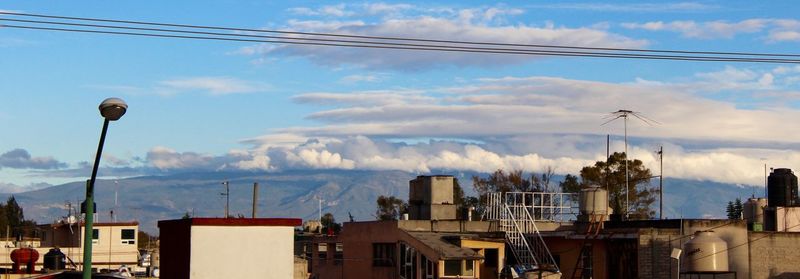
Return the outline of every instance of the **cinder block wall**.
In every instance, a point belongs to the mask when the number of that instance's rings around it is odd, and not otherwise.
[[[800,258],[800,233],[781,233],[759,232],[750,232],[749,237],[751,273],[753,279],[772,278],[800,278],[800,264],[797,263]]]
[[[675,229],[644,229],[639,232],[638,255],[638,270],[639,278],[644,278],[667,279],[676,278],[677,270],[677,262],[669,257],[673,248],[680,248],[681,243],[679,230]]]

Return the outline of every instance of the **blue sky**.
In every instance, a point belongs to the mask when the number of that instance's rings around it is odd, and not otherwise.
[[[16,191],[87,178],[102,121],[96,108],[104,98],[114,96],[127,100],[130,112],[111,126],[100,174],[106,178],[188,171],[315,169],[395,169],[423,173],[438,169],[488,171],[502,167],[538,171],[553,165],[558,173],[571,173],[605,155],[605,134],[615,134],[613,148],[621,151],[622,123],[599,126],[608,112],[624,109],[639,111],[663,124],[650,126],[630,121],[631,155],[656,168],[653,150],[665,145],[666,176],[745,184],[759,184],[764,165],[800,168],[798,125],[800,88],[800,65],[689,62],[436,53],[395,50],[373,50],[249,43],[150,38],[24,30],[0,27],[0,189]],[[800,20],[791,1],[760,3],[732,1],[686,2],[510,2],[491,4],[476,2],[348,2],[202,1],[129,1],[70,3],[55,1],[3,1],[0,10],[26,13],[247,28],[511,43],[717,51],[795,53],[800,43]]]

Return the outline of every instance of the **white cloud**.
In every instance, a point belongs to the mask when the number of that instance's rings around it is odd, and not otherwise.
[[[611,47],[644,47],[648,41],[635,39],[608,32],[605,28],[585,27],[568,27],[547,23],[542,26],[519,24],[507,24],[508,19],[523,12],[522,10],[502,7],[457,10],[451,13],[429,13],[383,18],[375,22],[326,20],[289,20],[286,30],[387,37],[425,38],[429,39],[527,44],[577,45]],[[383,69],[418,70],[444,66],[486,66],[524,63],[542,57],[525,55],[515,56],[467,53],[418,51],[294,45],[282,45],[271,47],[248,46],[240,50],[241,54],[272,56],[299,56],[320,64],[336,67],[343,65],[353,65],[366,68]]]
[[[170,95],[185,92],[192,92],[196,91],[203,92],[207,92],[212,95],[224,95],[242,93],[250,93],[268,90],[269,88],[266,84],[241,80],[239,79],[227,77],[192,77],[190,78],[184,78],[161,81],[158,86],[160,94]]]
[[[679,2],[677,3],[629,3],[621,4],[599,3],[561,3],[551,4],[531,5],[528,7],[535,9],[551,9],[580,10],[606,12],[696,12],[713,10],[720,8],[717,6],[694,2]]]
[[[410,10],[414,8],[414,6],[409,4],[398,4],[376,3],[367,3],[364,8],[368,14],[391,14],[398,13],[403,11]]]
[[[355,14],[355,12],[347,10],[345,4],[339,4],[335,5],[329,5],[323,6],[319,8],[297,7],[288,9],[289,12],[294,14],[308,16],[327,16],[340,17],[351,16]]]
[[[699,22],[691,20],[677,21],[668,22],[656,21],[641,23],[622,23],[621,26],[630,29],[639,29],[651,31],[664,31],[680,33],[683,37],[702,39],[709,39],[724,38],[729,39],[741,34],[754,34],[768,31],[764,36],[764,40],[770,42],[800,41],[800,20],[785,19],[754,18],[756,19],[748,19],[736,22],[731,22],[722,20]]]
[[[146,158],[149,163],[156,168],[161,170],[178,169],[191,169],[208,167],[212,164],[213,156],[201,154],[193,152],[184,152],[182,153],[166,147],[158,146],[153,148],[147,153]]]
[[[340,78],[340,82],[348,84],[352,84],[366,82],[377,82],[381,80],[380,76],[374,75],[363,75],[358,74],[354,75],[350,75],[346,76],[341,79]]]

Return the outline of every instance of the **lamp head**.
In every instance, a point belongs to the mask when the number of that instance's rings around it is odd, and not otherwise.
[[[107,119],[111,121],[115,121],[119,119],[124,115],[126,111],[128,106],[122,99],[116,98],[107,98],[99,105],[99,109],[102,116]]]

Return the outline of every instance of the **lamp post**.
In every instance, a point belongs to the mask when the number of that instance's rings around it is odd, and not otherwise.
[[[125,113],[128,106],[124,101],[118,98],[107,98],[99,106],[100,113],[104,118],[103,126],[93,167],[90,181],[87,185],[86,194],[86,212],[84,232],[83,267],[83,279],[91,279],[92,259],[93,219],[94,210],[94,187],[102,151],[108,127],[110,121],[115,121],[121,118]]]

